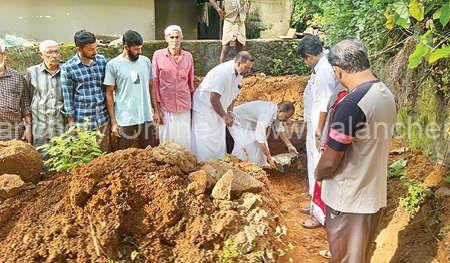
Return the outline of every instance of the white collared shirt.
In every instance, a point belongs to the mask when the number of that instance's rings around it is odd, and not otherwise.
[[[322,56],[314,67],[314,72],[312,73],[304,92],[304,117],[306,121],[313,123],[313,127],[316,128],[320,112],[328,112],[328,103],[331,97],[338,89],[338,82],[336,78],[332,67],[327,58],[327,51],[324,51],[324,55]]]
[[[275,103],[257,100],[245,103],[236,107],[233,112],[234,118],[234,125],[250,130],[255,130],[256,132],[255,136],[258,143],[265,143],[267,139],[267,130],[270,126],[274,125],[276,132],[281,132],[285,130],[283,124],[277,120],[277,106]]]
[[[213,110],[210,100],[210,93],[213,92],[220,94],[220,101],[225,112],[227,109],[236,98],[239,92],[239,85],[242,79],[242,75],[236,73],[234,66],[234,60],[230,60],[219,65],[210,70],[194,93],[193,100],[193,110],[199,112]]]

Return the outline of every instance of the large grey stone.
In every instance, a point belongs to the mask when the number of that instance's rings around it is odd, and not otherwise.
[[[230,169],[225,173],[219,181],[218,181],[213,189],[212,194],[213,198],[220,199],[228,200],[231,198],[235,198],[239,197],[242,193],[247,192],[259,192],[263,189],[264,184],[250,175],[247,174],[237,169]]]

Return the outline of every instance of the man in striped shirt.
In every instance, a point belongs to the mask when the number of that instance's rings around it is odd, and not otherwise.
[[[61,90],[60,71],[60,62],[61,58],[60,49],[57,42],[51,40],[47,40],[40,43],[39,49],[40,55],[43,61],[42,63],[28,68],[26,77],[32,98],[31,107],[33,123],[32,127],[33,133],[33,145],[36,147],[49,143],[52,137],[59,136],[64,132],[65,126],[65,118],[62,113],[63,103],[63,99]]]

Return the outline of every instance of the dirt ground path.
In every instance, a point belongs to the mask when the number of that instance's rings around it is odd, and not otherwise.
[[[270,179],[273,194],[280,202],[281,208],[283,212],[284,219],[287,229],[287,244],[291,243],[293,248],[287,251],[286,255],[281,258],[280,262],[328,262],[317,254],[321,249],[327,249],[326,232],[324,228],[321,228],[312,230],[306,229],[301,226],[301,222],[309,217],[308,215],[302,214],[299,209],[309,204],[309,198],[307,194],[307,185],[304,174],[303,168],[300,172],[290,171],[286,173],[274,172],[270,172],[269,181]]]

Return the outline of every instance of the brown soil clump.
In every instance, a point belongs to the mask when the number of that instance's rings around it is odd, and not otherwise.
[[[247,102],[257,100],[269,101],[271,102],[278,103],[282,101],[290,101],[295,103],[295,113],[291,119],[295,121],[303,120],[303,99],[302,95],[309,79],[309,76],[267,76],[261,73],[260,73],[243,78],[242,87],[237,98],[235,106]],[[201,83],[202,77],[195,77],[194,84],[197,87]]]
[[[187,189],[191,182],[188,177],[189,173],[200,168],[203,164],[197,164],[191,153],[167,144],[159,147],[142,150],[130,149],[113,153],[97,159],[74,170],[72,174],[60,174],[50,180],[41,182],[34,189],[19,194],[17,198],[9,198],[0,204],[0,250],[2,262],[33,261],[46,262],[103,262],[108,260],[131,261],[131,257],[140,262],[217,262],[224,254],[226,240],[237,245],[227,249],[238,250],[239,258],[245,261],[255,262],[260,260],[275,261],[277,256],[274,252],[280,245],[275,236],[278,223],[277,204],[268,192],[269,186],[264,171],[255,166],[247,164],[248,173],[264,185],[263,190],[254,197],[245,193],[231,200],[213,200],[208,189],[203,193],[193,193]],[[233,163],[225,163],[229,167],[241,168]],[[241,209],[244,204],[249,209]]]
[[[290,119],[295,120],[303,120],[303,101],[302,94],[310,77],[300,76],[281,76],[279,77],[267,76],[263,74],[257,74],[252,76],[244,78],[242,83],[242,87],[238,96],[236,103],[238,105],[248,101],[259,100],[268,101],[278,103],[282,101],[290,101],[294,102],[296,110],[294,116]]]
[[[450,230],[448,229],[450,209],[448,205],[450,199],[449,195],[440,197],[435,194],[428,196],[415,214],[410,215],[403,207],[399,206],[400,199],[408,195],[407,189],[403,181],[398,178],[392,178],[388,180],[388,202],[387,206],[384,210],[384,215],[380,225],[372,262],[430,262],[437,259],[440,262],[447,262],[449,259],[450,251],[448,238]],[[435,165],[430,162],[427,157],[418,151],[407,149],[402,141],[394,140],[391,148],[392,150],[389,159],[389,164],[396,160],[403,159],[408,160],[405,179],[411,180],[419,183],[424,187],[435,192],[438,188],[448,188],[448,184],[444,183],[442,179],[448,173],[447,169],[439,165]]]
[[[15,174],[19,175],[24,182],[29,182],[36,183],[40,181],[40,173],[43,168],[43,163],[38,152],[29,144],[21,141],[15,140],[7,141],[0,142],[0,174]]]

